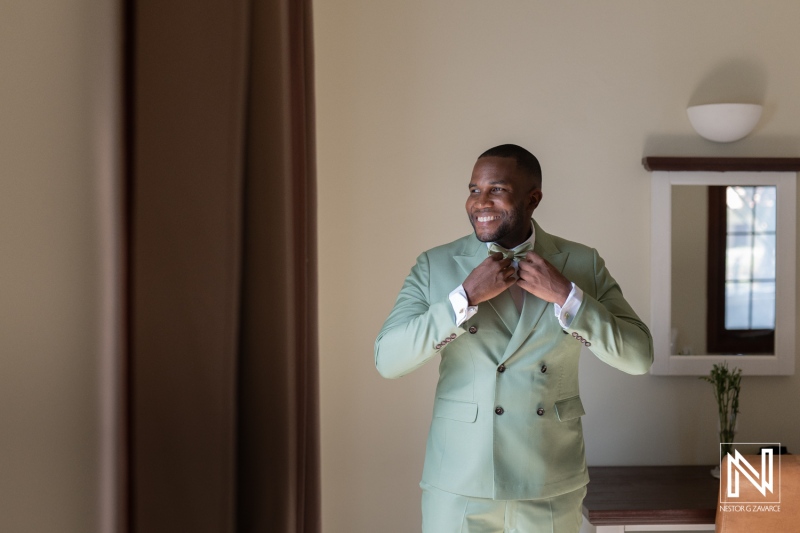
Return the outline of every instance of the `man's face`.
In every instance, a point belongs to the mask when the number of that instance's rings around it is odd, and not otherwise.
[[[476,162],[469,185],[469,193],[466,203],[466,210],[477,237],[481,242],[495,242],[507,248],[512,248],[525,240],[531,231],[530,218],[542,197],[541,190],[517,168],[516,162],[513,158],[483,157]]]

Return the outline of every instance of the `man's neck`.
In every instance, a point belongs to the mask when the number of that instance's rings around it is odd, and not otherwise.
[[[496,241],[496,245],[497,244],[509,250],[513,249],[529,241],[535,242],[535,230],[532,219],[524,238],[520,240],[519,238],[511,238],[506,240],[500,241]],[[508,243],[517,241],[516,243],[509,246]],[[487,246],[492,243],[486,242]]]

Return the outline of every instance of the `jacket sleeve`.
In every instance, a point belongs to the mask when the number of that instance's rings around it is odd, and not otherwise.
[[[594,269],[594,287],[584,288],[584,297],[580,307],[567,331],[577,334],[590,344],[589,348],[599,359],[616,368],[630,374],[645,374],[653,363],[653,345],[651,333],[624,298],[620,287],[608,271],[602,258],[592,248]]]
[[[452,306],[448,298],[432,302],[430,298],[430,267],[427,252],[419,256],[415,265],[406,279],[390,314],[380,331],[375,342],[375,365],[380,374],[387,378],[397,378],[409,373],[424,364],[440,352],[444,345],[450,342],[466,331],[456,325]]]

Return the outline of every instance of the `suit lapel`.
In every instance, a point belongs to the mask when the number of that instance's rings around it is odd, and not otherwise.
[[[509,292],[506,290],[494,298],[489,300],[488,302],[500,317],[503,323],[512,335],[517,327],[520,319],[520,314],[517,310],[516,306]]]
[[[473,271],[487,256],[487,250],[485,245],[477,239],[473,233],[464,246],[461,252],[454,255],[453,259],[467,275]]]
[[[504,354],[501,362],[505,361],[517,351],[537,327],[545,309],[552,309],[551,304],[526,292],[522,311],[516,327],[512,329],[513,334]],[[569,253],[565,252],[560,252],[553,242],[550,236],[541,229],[534,220],[534,225],[536,233],[534,251],[554,266],[559,272],[563,272]]]

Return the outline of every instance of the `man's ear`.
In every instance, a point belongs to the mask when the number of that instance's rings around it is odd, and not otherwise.
[[[528,208],[532,212],[537,208],[540,203],[542,199],[543,195],[542,191],[537,186],[529,192],[528,197]]]

